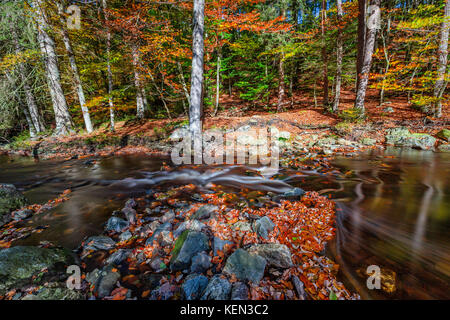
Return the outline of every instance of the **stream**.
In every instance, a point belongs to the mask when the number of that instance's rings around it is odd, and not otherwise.
[[[0,156],[0,183],[11,183],[24,193],[31,203],[44,203],[57,197],[66,189],[71,189],[70,199],[53,209],[27,220],[26,224],[34,226],[49,225],[44,231],[17,241],[13,245],[35,245],[44,239],[74,250],[85,237],[99,234],[113,211],[121,208],[128,198],[142,195],[154,189],[163,190],[175,185],[195,184],[201,191],[208,192],[212,184],[219,185],[226,189],[238,191],[243,189],[258,190],[278,193],[288,191],[292,187],[299,187],[307,191],[316,191],[337,201],[337,237],[327,246],[326,254],[340,265],[339,278],[351,290],[357,291],[364,299],[450,299],[450,154],[419,151],[408,149],[389,148],[385,150],[374,150],[353,158],[338,158],[332,163],[341,173],[326,175],[310,171],[304,172],[283,169],[274,177],[260,167],[228,166],[218,167],[181,167],[168,171],[160,170],[171,159],[138,155],[81,160],[35,162],[31,159]],[[367,278],[361,273],[370,265],[379,266],[383,273],[395,275],[395,290],[390,293],[380,290],[368,290],[366,283]]]

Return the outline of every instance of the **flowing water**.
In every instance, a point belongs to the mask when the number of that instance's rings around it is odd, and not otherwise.
[[[66,189],[72,189],[70,199],[50,211],[35,216],[25,223],[35,226],[49,225],[43,232],[18,241],[14,244],[34,245],[44,240],[75,249],[85,237],[101,233],[105,222],[113,211],[122,207],[127,198],[144,194],[155,188],[162,190],[174,185],[195,184],[200,191],[207,192],[211,184],[220,185],[229,190],[248,189],[275,192],[284,192],[295,186],[309,191],[314,190],[330,197],[337,202],[337,238],[327,247],[327,253],[341,265],[339,277],[352,289],[359,292],[363,298],[386,299],[450,299],[450,155],[411,150],[388,149],[384,151],[373,151],[355,158],[338,158],[333,163],[344,174],[324,175],[313,172],[303,172],[284,170],[272,178],[265,168],[236,166],[189,168],[181,168],[169,171],[160,170],[169,159],[138,156],[125,156],[97,159],[93,163],[82,160],[34,162],[28,159],[0,157],[0,183],[11,183],[23,191],[31,203],[43,203],[56,197]],[[395,276],[395,291],[388,293],[382,290],[368,290],[364,270],[371,265],[380,266],[383,279]]]

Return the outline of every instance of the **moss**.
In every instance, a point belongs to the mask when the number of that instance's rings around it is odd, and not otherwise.
[[[181,250],[182,247],[189,233],[189,230],[185,230],[176,241],[174,245],[174,247],[172,251],[172,255],[171,262],[175,260]]]

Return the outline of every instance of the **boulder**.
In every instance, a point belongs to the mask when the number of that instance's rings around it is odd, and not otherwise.
[[[111,265],[106,266],[100,271],[97,269],[87,275],[86,280],[94,285],[94,292],[99,298],[103,298],[110,295],[120,277],[120,273]]]
[[[45,268],[52,269],[57,263],[72,264],[74,260],[70,253],[63,249],[51,249],[27,246],[17,246],[10,248],[4,249],[0,251],[0,296],[6,290],[15,286],[16,284],[28,279]]]
[[[172,228],[172,226],[170,222],[166,222],[166,223],[159,225],[153,233],[151,237],[147,239],[146,243],[145,244],[146,246],[151,245],[152,245],[154,240],[157,240],[161,232],[166,231],[170,231]]]
[[[448,129],[444,129],[440,131],[435,135],[439,138],[444,140],[448,142],[450,142],[450,130]]]
[[[230,295],[231,290],[231,286],[230,282],[226,279],[222,279],[220,275],[216,275],[210,280],[201,299],[202,300],[228,300]]]
[[[192,273],[202,273],[207,271],[212,266],[211,261],[211,257],[204,252],[200,252],[193,257],[192,260],[190,271]]]
[[[218,255],[218,251],[224,251],[225,245],[230,244],[228,245],[232,245],[233,243],[232,241],[224,240],[218,237],[214,237],[213,244],[213,252],[214,256],[216,256]]]
[[[24,207],[27,203],[25,197],[16,189],[14,185],[8,184],[0,184],[0,226],[11,221],[10,213],[15,210]]]
[[[170,266],[172,271],[178,271],[183,270],[189,268],[193,256],[200,252],[209,250],[210,249],[208,237],[203,233],[195,231],[190,231],[186,230],[176,241],[172,253],[172,258],[170,262]]]
[[[199,208],[190,218],[192,220],[196,219],[197,220],[201,220],[210,218],[212,213],[213,213],[218,210],[218,207],[216,206],[207,204]]]
[[[249,298],[249,292],[248,288],[244,283],[240,282],[237,282],[233,283],[231,295],[231,300],[248,300]]]
[[[132,233],[128,230],[119,235],[119,241],[123,242],[126,241],[127,241],[133,237]]]
[[[122,210],[122,212],[125,216],[128,222],[133,225],[134,224],[136,224],[137,220],[137,211],[132,208],[128,207],[124,207]]]
[[[261,237],[265,239],[269,238],[268,237],[268,234],[274,229],[275,225],[275,224],[266,216],[255,221],[253,226],[253,230]]]
[[[93,236],[88,238],[85,242],[84,247],[85,250],[91,250],[95,251],[100,250],[109,250],[114,248],[115,246],[115,241],[110,238],[106,236]]]
[[[81,291],[76,290],[68,289],[65,283],[51,283],[31,294],[29,294],[23,297],[22,300],[49,300],[53,301],[58,300],[84,300],[85,298]]]
[[[200,232],[202,229],[206,227],[206,225],[197,220],[188,220],[190,221],[186,221],[180,224],[178,227],[174,232],[174,237],[179,237],[184,231],[188,230],[192,231],[196,231]]]
[[[243,249],[238,249],[228,258],[225,266],[223,270],[224,274],[232,275],[236,275],[237,279],[244,281],[251,281],[257,284],[262,279],[264,275],[264,271],[267,263],[265,259],[260,256],[255,254],[251,254]]]
[[[202,297],[203,293],[208,285],[208,278],[202,275],[196,274],[192,274],[187,277],[186,278],[182,286],[181,287],[183,295],[186,300],[198,300]]]
[[[280,244],[271,243],[269,244],[257,244],[253,246],[247,251],[252,254],[256,254],[262,257],[266,260],[268,266],[272,267],[283,268],[289,268],[293,266],[292,258],[291,257],[291,253],[289,249],[286,245]]]
[[[412,133],[406,128],[396,128],[389,130],[386,136],[386,143],[391,145],[403,147],[409,147],[418,149],[427,150],[434,149],[437,139],[427,134],[419,133]]]
[[[118,265],[120,264],[128,258],[132,252],[132,250],[130,249],[119,249],[106,259],[106,264],[113,264]]]

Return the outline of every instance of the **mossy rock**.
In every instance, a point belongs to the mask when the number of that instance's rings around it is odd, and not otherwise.
[[[21,299],[24,300],[81,300],[85,300],[85,295],[81,291],[73,289],[68,289],[65,283],[52,283],[42,288],[36,292],[32,294],[27,295]]]
[[[440,131],[435,135],[439,138],[444,140],[448,142],[450,141],[450,130],[446,129],[444,129]]]
[[[1,226],[2,216],[7,214],[26,205],[27,201],[25,197],[12,185],[8,184],[0,184],[0,224]]]

